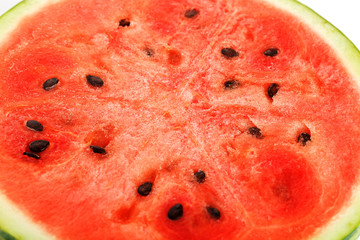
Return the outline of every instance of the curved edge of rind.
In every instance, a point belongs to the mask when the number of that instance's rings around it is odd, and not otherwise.
[[[24,17],[29,16],[35,13],[45,6],[54,3],[61,1],[62,0],[23,0],[11,9],[7,11],[7,12],[0,16],[0,45],[2,45],[7,39],[7,38],[11,36],[11,32],[20,24]]]
[[[266,2],[295,16],[308,26],[324,40],[328,45],[334,49],[335,53],[343,63],[344,66],[352,77],[360,90],[360,53],[356,46],[338,29],[314,11],[296,0],[265,0]],[[313,240],[335,240],[352,238],[356,235],[359,235],[360,217],[360,179],[358,179],[359,183],[352,192],[352,196],[347,206],[332,219],[326,226],[320,229],[313,235]]]
[[[56,238],[43,230],[40,225],[35,224],[32,220],[25,216],[23,212],[16,207],[6,196],[0,193],[0,225],[2,230],[9,234],[16,239],[20,240],[27,240],[25,239],[34,240],[55,240]]]
[[[55,240],[56,238],[45,231],[40,224],[36,224],[30,219],[7,198],[6,195],[2,194],[0,188],[0,228],[5,232],[19,240]],[[6,42],[7,38],[11,38],[11,33],[21,22],[24,18],[33,14],[40,10],[45,6],[59,1],[61,0],[24,0],[19,3],[0,17],[0,45]]]
[[[287,11],[298,17],[305,23],[322,37],[336,52],[348,70],[360,87],[360,52],[352,42],[339,30],[311,9],[300,3],[295,0],[264,0],[271,4]],[[4,195],[0,193],[0,227],[18,239],[54,240],[56,238],[45,232],[40,226],[35,224],[29,219]],[[355,190],[350,202],[350,206],[342,211],[324,228],[317,232],[313,239],[315,240],[332,239],[348,239],[347,236],[355,231],[357,235],[360,224],[360,188]],[[18,25],[25,16],[28,16],[40,10],[44,6],[61,0],[24,0],[0,17],[0,46]],[[320,26],[316,28],[313,26]]]
[[[342,32],[329,22],[313,10],[301,3],[296,0],[264,0],[274,6],[284,10],[299,18],[301,21],[307,25],[315,32],[326,42],[329,44],[339,57],[339,58],[343,63],[345,67],[353,77],[360,89],[360,51]]]
[[[18,240],[15,238],[11,235],[5,232],[0,229],[0,240]]]
[[[357,228],[352,231],[350,235],[349,235],[345,238],[342,240],[358,240],[360,236],[360,226],[357,227]]]

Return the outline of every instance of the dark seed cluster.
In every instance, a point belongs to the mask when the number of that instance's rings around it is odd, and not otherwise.
[[[180,219],[183,215],[183,206],[181,203],[177,203],[171,207],[168,211],[167,216],[170,220],[174,221]],[[137,193],[141,196],[145,196],[143,197],[149,196],[153,188],[153,183],[149,181],[147,181],[137,187]],[[216,208],[211,206],[207,206],[205,209],[211,218],[216,220],[220,218],[220,211]],[[194,173],[194,177],[195,179],[198,183],[202,183],[205,181],[206,175],[204,171],[200,170],[199,170]]]
[[[38,140],[31,142],[28,146],[28,147],[30,151],[26,151],[22,154],[36,159],[40,159],[40,157],[39,153],[45,151],[48,147],[50,143],[46,140]]]
[[[32,141],[28,147],[30,151],[25,151],[23,155],[36,159],[40,159],[39,153],[43,152],[49,147],[50,143],[48,140],[40,140]],[[175,221],[180,219],[184,213],[183,205],[180,203],[176,203],[168,210],[167,215],[168,219]],[[153,189],[153,183],[148,181],[137,187],[137,193],[141,196],[145,197],[149,196]],[[221,49],[221,56],[227,59],[231,59],[241,56],[234,48],[226,47]],[[99,76],[91,75],[86,76],[87,83],[94,87],[99,88],[104,85],[104,81]],[[43,124],[35,120],[30,120],[26,122],[26,126],[29,130],[40,132],[44,130]],[[45,91],[49,91],[57,86],[61,80],[55,77],[47,80],[43,83],[42,87]],[[223,84],[224,90],[232,90],[240,87],[241,83],[235,79],[228,79]],[[210,218],[217,220],[221,218],[220,210],[212,206],[207,206],[205,209]],[[271,99],[278,93],[280,86],[276,83],[271,83],[267,89],[267,94]],[[205,182],[206,178],[205,171],[199,170],[194,173],[194,178],[196,182],[201,184]],[[258,127],[251,127],[247,130],[249,134],[259,139],[265,138]],[[303,132],[298,137],[298,142],[304,146],[311,140],[310,134]],[[199,15],[200,11],[194,8],[192,8],[185,11],[184,17],[190,19],[194,18]],[[279,48],[270,48],[263,52],[264,56],[273,58],[279,54]],[[92,152],[96,154],[106,155],[107,151],[102,147],[94,145],[89,145]],[[121,19],[119,22],[119,27],[130,27],[131,23],[129,19]],[[143,50],[148,57],[153,57],[155,53],[154,49],[146,48]],[[173,63],[181,54],[174,54],[169,56]]]
[[[37,160],[40,159],[40,155],[38,154],[46,150],[50,144],[49,141],[45,140],[34,140],[36,141],[32,141],[28,146],[28,149],[31,151],[26,151],[22,154],[24,155]],[[28,129],[34,131],[39,132],[43,131],[44,127],[43,126],[39,121],[33,120],[28,120],[25,125]]]
[[[87,82],[92,86],[97,87],[102,87],[104,84],[104,82],[100,77],[92,75],[87,75],[86,78]],[[42,87],[45,91],[49,91],[57,86],[59,82],[59,79],[57,78],[52,78],[47,80],[43,83]],[[147,50],[147,54],[153,56],[153,51],[152,53],[150,49],[148,52]]]

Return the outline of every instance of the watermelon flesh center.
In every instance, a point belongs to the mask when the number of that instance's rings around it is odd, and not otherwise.
[[[209,239],[280,239],[303,239],[313,235],[347,204],[353,187],[359,180],[360,111],[359,92],[346,70],[331,48],[296,18],[261,1],[199,1],[160,1],[65,0],[48,6],[33,16],[27,17],[0,51],[5,60],[0,63],[0,93],[4,100],[0,104],[1,148],[0,189],[31,218],[60,239],[197,239],[205,236]],[[34,157],[24,154],[32,152],[28,145],[37,140],[49,141],[49,145]],[[42,124],[43,131],[35,131],[26,126],[28,120],[35,120]],[[147,194],[140,194],[138,188],[145,183],[153,184]],[[59,81],[48,89],[44,89],[44,81],[55,78]],[[196,177],[199,172],[205,173],[201,181]]]

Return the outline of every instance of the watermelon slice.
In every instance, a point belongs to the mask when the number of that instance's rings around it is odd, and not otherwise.
[[[319,239],[324,240],[357,238],[360,219],[360,53],[352,43],[330,24],[306,7],[293,0],[133,0],[125,1],[103,0],[26,0],[2,17],[0,23],[0,77],[0,128],[0,239],[55,239],[74,240],[121,239],[178,240],[182,239],[273,240]]]

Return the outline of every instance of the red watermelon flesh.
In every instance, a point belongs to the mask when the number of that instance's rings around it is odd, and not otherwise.
[[[58,239],[252,239],[307,239],[313,237],[349,204],[354,188],[360,184],[360,120],[359,87],[343,62],[325,41],[300,20],[264,1],[186,0],[119,1],[105,0],[65,0],[43,6],[37,13],[26,17],[1,46],[0,80],[0,126],[2,130],[0,137],[0,190],[28,217]],[[49,146],[44,150],[29,156],[33,149],[29,145],[37,140],[49,141]],[[26,124],[30,119],[42,123],[43,131],[30,130]],[[59,82],[51,89],[43,89],[44,81],[56,77]],[[144,183],[151,183],[143,195],[139,189]],[[88,80],[103,80],[103,85]]]

